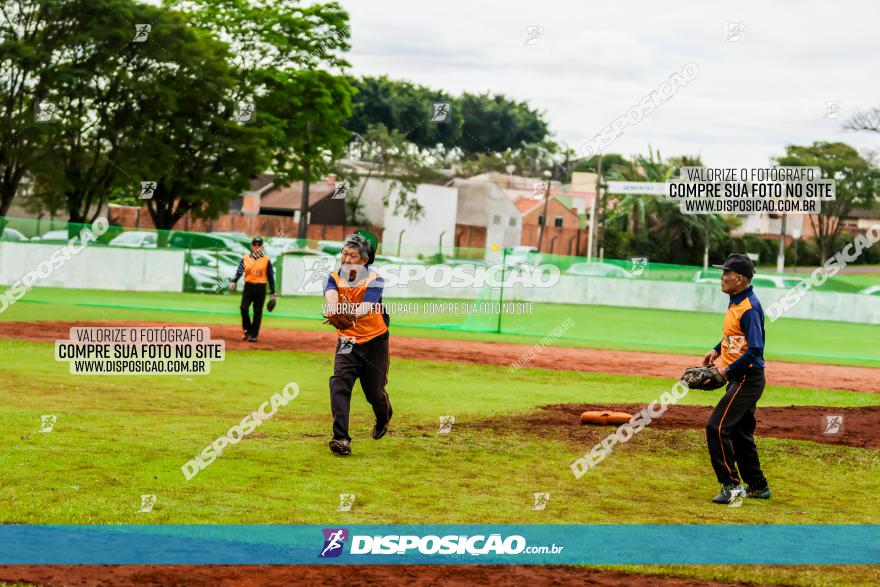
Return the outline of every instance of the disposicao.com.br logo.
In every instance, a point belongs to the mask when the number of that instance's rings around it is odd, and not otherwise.
[[[557,554],[561,553],[564,547],[555,544],[548,546],[528,546],[525,538],[520,535],[512,535],[505,537],[498,534],[468,536],[464,535],[447,535],[443,536],[431,535],[422,536],[414,535],[352,535],[349,553],[353,555],[405,555],[411,552],[426,555],[465,555],[478,556],[482,555]],[[324,529],[324,546],[319,556],[323,558],[338,557],[342,552],[345,541],[350,537],[347,529]]]

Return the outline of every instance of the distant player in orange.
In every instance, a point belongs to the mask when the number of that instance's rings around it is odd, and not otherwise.
[[[351,454],[349,427],[349,417],[352,391],[356,380],[360,380],[363,391],[374,412],[375,420],[371,438],[378,440],[386,434],[392,415],[392,407],[386,388],[389,363],[389,318],[382,306],[383,279],[369,268],[375,257],[376,237],[361,230],[346,239],[342,252],[342,267],[330,274],[324,288],[325,302],[324,314],[337,330],[338,336],[333,375],[330,379],[330,399],[333,418],[333,437],[329,444],[330,451],[340,455]]]
[[[271,294],[271,300],[275,300],[275,289],[274,270],[271,262],[265,253],[262,238],[258,236],[253,238],[251,245],[252,251],[242,259],[230,284],[230,289],[234,290],[238,280],[244,273],[245,283],[240,308],[241,312],[243,333],[242,340],[256,343],[260,330],[263,308],[265,302],[267,283]],[[253,321],[250,317],[249,310],[253,303]]]
[[[754,273],[754,265],[747,255],[731,254],[723,265],[714,267],[722,269],[721,289],[731,297],[723,325],[723,336],[721,342],[705,355],[703,363],[708,366],[720,358],[719,372],[728,382],[725,394],[709,417],[706,425],[707,441],[712,465],[722,491],[712,499],[714,503],[727,504],[738,496],[767,499],[771,496],[769,485],[762,471],[753,435],[756,425],[756,405],[765,388],[764,361],[763,354],[765,342],[764,315],[762,307],[750,283]],[[741,485],[740,475],[748,484],[748,490]]]

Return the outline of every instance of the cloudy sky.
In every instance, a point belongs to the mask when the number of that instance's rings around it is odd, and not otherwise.
[[[556,138],[578,148],[690,61],[699,64],[699,76],[640,122],[629,126],[606,151],[628,154],[646,151],[649,144],[664,155],[699,154],[707,166],[764,166],[788,144],[806,144],[818,140],[843,140],[861,149],[880,151],[880,134],[844,132],[841,125],[856,111],[880,105],[880,35],[877,31],[880,6],[876,1],[840,2],[787,0],[732,2],[707,1],[603,2],[497,0],[485,1],[340,0],[351,16],[352,49],[348,56],[354,75],[389,75],[453,93],[493,91],[527,102],[545,112]],[[542,27],[543,35],[536,44],[526,44],[528,27]],[[836,119],[827,115],[828,101],[841,102]]]

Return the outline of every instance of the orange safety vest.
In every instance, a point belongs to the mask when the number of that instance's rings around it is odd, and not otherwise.
[[[339,336],[353,338],[356,344],[365,343],[385,333],[388,329],[380,309],[375,308],[370,313],[359,318],[351,328],[344,330],[337,330]],[[379,275],[371,270],[367,277],[354,286],[342,282],[337,270],[330,274],[336,284],[339,296],[339,304],[350,304],[354,305],[362,303],[369,286]]]
[[[268,266],[269,260],[268,256],[261,256],[255,259],[249,254],[244,257],[244,274],[246,283],[266,284],[268,280]]]

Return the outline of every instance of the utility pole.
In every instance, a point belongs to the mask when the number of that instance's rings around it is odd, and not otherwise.
[[[704,237],[705,245],[704,250],[703,267],[703,271],[708,272],[709,251],[710,247],[710,228],[709,230],[710,217],[708,214],[705,219],[704,228]]]
[[[782,274],[784,272],[785,260],[785,244],[786,222],[786,215],[783,213],[781,221],[781,228],[776,270],[778,274]]]
[[[550,193],[550,188],[552,180],[552,172],[544,170],[543,175],[545,179],[544,205],[543,214],[543,221],[539,227],[539,233],[537,247],[538,252],[540,253],[543,239],[544,232],[548,219],[548,212]]]
[[[598,156],[597,171],[596,190],[595,201],[598,201],[598,206],[594,205],[591,210],[594,216],[598,209],[599,218],[595,222],[591,217],[591,226],[595,223],[595,237],[591,239],[593,243],[590,256],[592,258],[598,257],[598,251],[603,241],[604,237],[605,209],[605,203],[602,191],[603,184],[602,180],[603,164],[603,156],[601,152]]]
[[[300,218],[298,239],[307,240],[307,227],[309,219],[310,173],[310,163],[307,155],[303,168],[304,172],[301,200]],[[306,133],[310,135],[310,122],[306,122]],[[299,244],[305,247],[305,242]],[[308,145],[305,150],[308,154]]]

